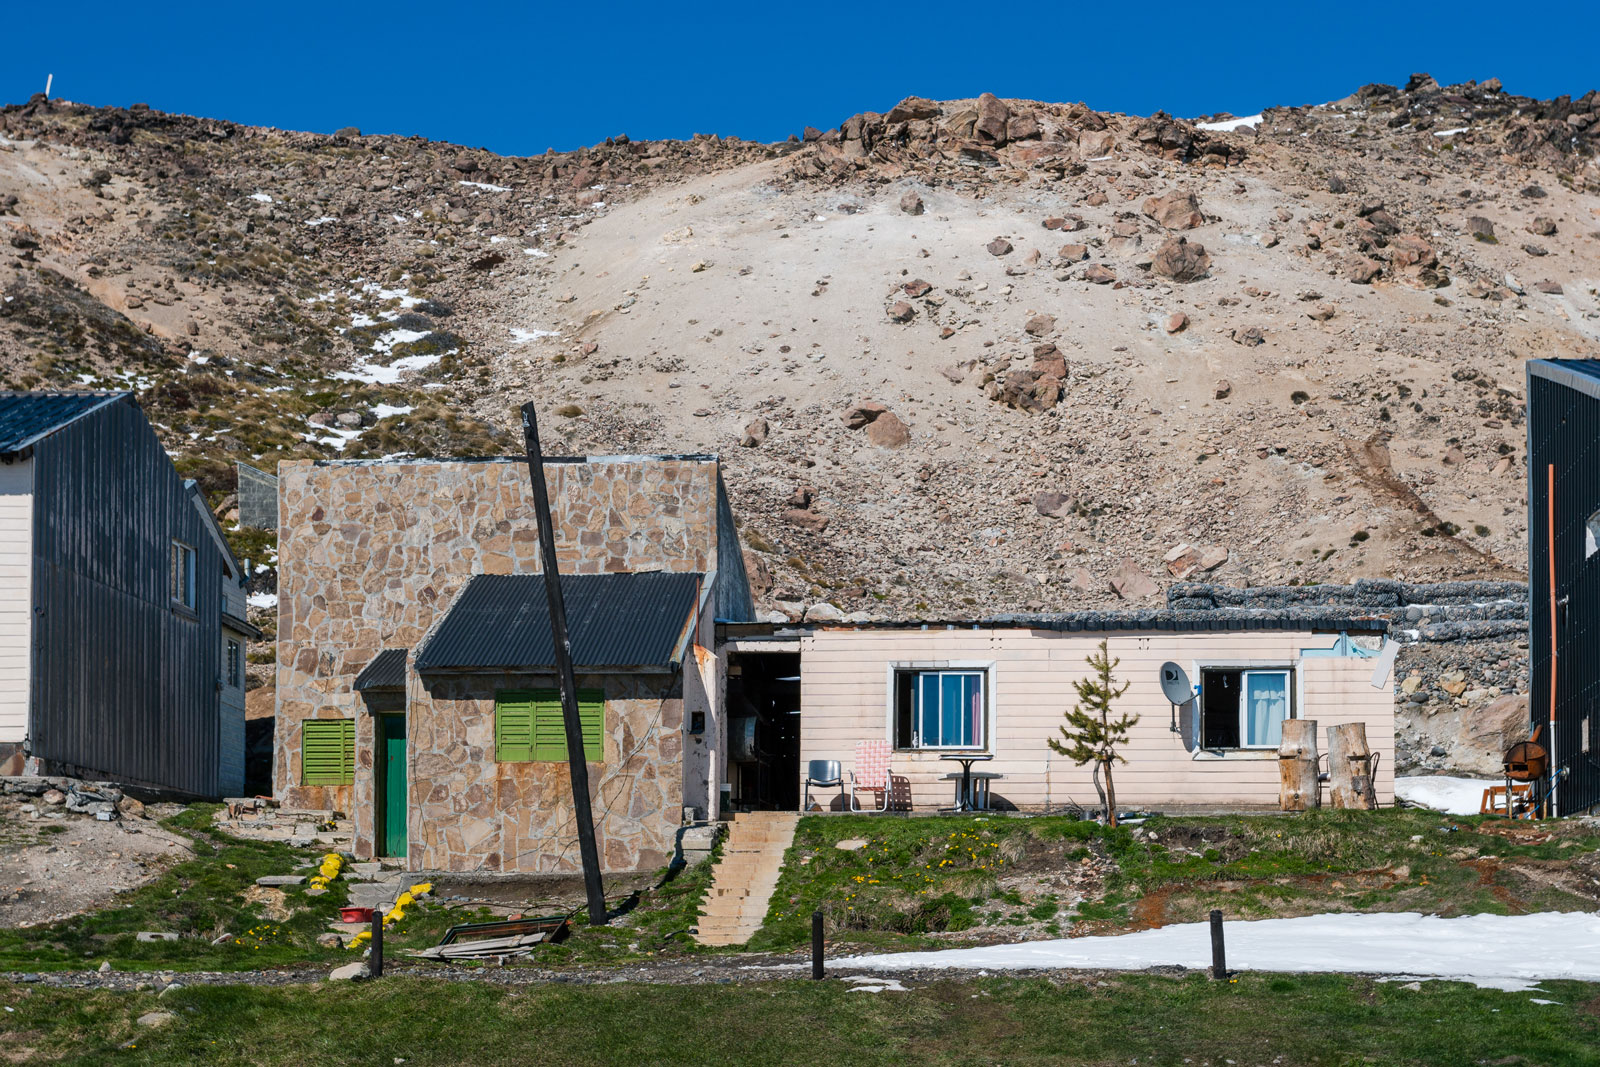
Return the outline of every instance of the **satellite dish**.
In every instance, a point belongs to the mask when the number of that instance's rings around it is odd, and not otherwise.
[[[1193,699],[1194,693],[1189,677],[1182,667],[1175,662],[1167,661],[1160,668],[1160,683],[1165,696],[1173,705],[1183,705]]]

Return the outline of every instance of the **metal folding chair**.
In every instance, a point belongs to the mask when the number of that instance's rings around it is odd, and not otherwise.
[[[840,760],[809,760],[807,766],[807,772],[802,811],[809,811],[811,806],[810,791],[813,786],[821,788],[839,787],[842,801],[845,795],[845,788]]]

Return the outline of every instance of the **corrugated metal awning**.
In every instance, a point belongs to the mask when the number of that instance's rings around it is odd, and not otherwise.
[[[381,689],[403,688],[405,684],[405,673],[407,650],[403,648],[383,650],[364,668],[358,674],[354,683],[354,689],[358,691]]]
[[[561,584],[574,665],[580,672],[675,670],[681,660],[697,608],[703,574],[651,572],[561,576]],[[463,589],[440,624],[415,655],[417,672],[550,671],[555,666],[544,577],[535,575],[477,575]]]

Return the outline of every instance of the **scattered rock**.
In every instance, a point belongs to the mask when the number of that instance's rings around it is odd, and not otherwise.
[[[899,206],[902,213],[915,216],[921,216],[925,210],[924,203],[920,195],[914,191],[907,191],[900,199]]]
[[[1142,206],[1142,213],[1167,229],[1190,229],[1203,225],[1205,220],[1194,193],[1186,191],[1173,191],[1161,197],[1151,197],[1145,200]]]
[[[814,534],[821,534],[827,529],[830,520],[825,516],[808,508],[790,508],[782,512],[780,516],[785,522]]]
[[[345,980],[357,981],[365,979],[370,976],[367,963],[363,961],[357,961],[336,968],[330,972],[329,979],[338,981]]]
[[[1551,236],[1556,234],[1558,230],[1555,220],[1547,216],[1536,216],[1527,227],[1528,232],[1541,236]]]
[[[1006,239],[1002,237],[995,237],[986,247],[990,254],[998,257],[1006,255],[1013,251],[1013,245]]]
[[[1180,282],[1190,282],[1205,277],[1209,271],[1211,260],[1204,247],[1197,243],[1191,243],[1184,236],[1166,240],[1152,258],[1151,269],[1155,274]]]
[[[910,431],[903,421],[891,412],[886,411],[866,425],[866,435],[869,441],[877,447],[889,449],[900,449],[910,444],[911,438]]]
[[[1072,495],[1055,491],[1042,491],[1034,495],[1032,499],[1033,506],[1040,516],[1058,518],[1071,515],[1075,509],[1076,499]]]
[[[765,419],[757,418],[746,425],[743,436],[740,443],[742,447],[757,447],[765,442],[770,431],[770,425]]]
[[[1358,255],[1352,255],[1345,264],[1345,273],[1348,280],[1358,284],[1369,284],[1382,273],[1383,264],[1373,259]]]
[[[1230,337],[1235,343],[1250,347],[1261,345],[1265,340],[1265,335],[1263,329],[1257,325],[1248,327],[1236,328],[1230,331]]]
[[[1478,240],[1496,244],[1495,227],[1491,220],[1481,216],[1472,216],[1467,219],[1467,227],[1469,234]]]
[[[1129,601],[1146,599],[1159,593],[1159,588],[1138,566],[1133,560],[1124,558],[1121,562],[1118,570],[1109,581],[1110,588],[1122,599]]]
[[[886,310],[888,318],[892,321],[903,323],[911,321],[916,316],[916,309],[909,303],[905,301],[898,301]]]
[[[1045,336],[1054,331],[1056,323],[1055,316],[1041,313],[1029,317],[1024,327],[1026,333],[1033,336],[1040,337]]]
[[[135,1019],[136,1025],[149,1028],[161,1027],[173,1021],[177,1018],[176,1014],[166,1011],[153,1011],[142,1014]]]
[[[1186,329],[1190,322],[1189,318],[1186,313],[1178,312],[1169,316],[1165,323],[1165,331],[1169,334],[1176,334]]]
[[[1112,283],[1117,280],[1117,275],[1113,270],[1103,264],[1096,263],[1087,268],[1083,275],[1084,280],[1094,284],[1102,285]]]
[[[1233,388],[1232,383],[1227,379],[1219,379],[1216,383],[1214,389],[1214,395],[1215,399],[1225,399],[1230,396]]]

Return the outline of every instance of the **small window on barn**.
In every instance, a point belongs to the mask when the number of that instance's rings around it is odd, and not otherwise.
[[[553,689],[524,691],[501,691],[496,694],[495,721],[495,759],[500,762],[566,761],[568,757],[563,712],[559,692]],[[603,762],[604,696],[602,690],[584,689],[577,693],[586,761]]]
[[[1208,668],[1201,671],[1201,747],[1208,750],[1259,748],[1276,748],[1282,741],[1282,721],[1293,716],[1292,671],[1286,668],[1266,669]]]
[[[304,721],[302,725],[302,770],[301,781],[303,785],[352,785],[354,778],[355,723],[353,719],[320,719]]]
[[[192,610],[195,606],[195,549],[179,541],[172,541],[171,546],[171,565],[169,595],[172,603]]]
[[[985,670],[927,670],[903,669],[894,671],[895,729],[894,744],[897,749],[982,749],[985,743]]]
[[[1600,549],[1600,509],[1588,516],[1585,526],[1585,559],[1594,556]]]

